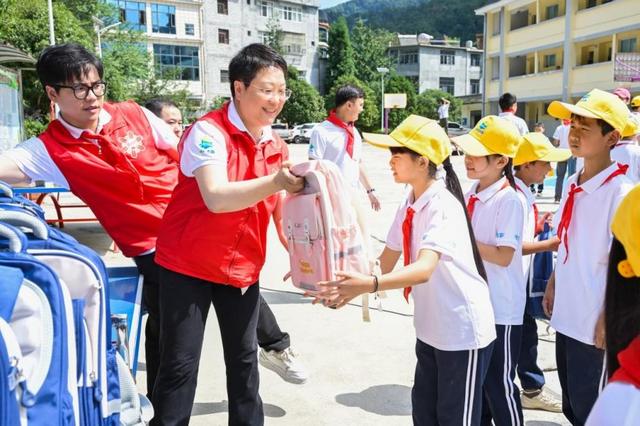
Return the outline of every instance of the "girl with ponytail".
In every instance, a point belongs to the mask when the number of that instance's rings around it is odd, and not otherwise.
[[[399,208],[387,237],[385,248],[379,258],[382,276],[368,276],[357,273],[338,273],[338,281],[320,283],[323,289],[317,299],[329,305],[343,306],[356,296],[368,292],[404,288],[405,298],[412,294],[415,306],[414,322],[417,336],[416,347],[417,363],[412,394],[413,422],[417,425],[437,424],[448,425],[481,425],[482,386],[488,367],[495,338],[495,322],[484,268],[465,209],[460,184],[450,163],[451,144],[448,137],[435,121],[412,115],[405,120],[389,135],[364,134],[365,140],[373,145],[391,149],[390,165],[395,182],[410,185],[412,190]],[[436,178],[439,165],[446,171],[445,181]],[[405,266],[393,271],[402,254]]]
[[[483,407],[483,423],[523,425],[523,417],[519,390],[514,382],[517,362],[520,352],[523,318],[526,300],[526,282],[523,274],[522,241],[525,214],[523,204],[518,196],[512,170],[512,162],[522,139],[514,124],[496,116],[483,117],[469,134],[452,139],[465,154],[465,165],[468,177],[477,181],[466,195],[467,209],[476,238],[479,252],[484,262],[495,318],[497,338],[484,386],[485,400]]]

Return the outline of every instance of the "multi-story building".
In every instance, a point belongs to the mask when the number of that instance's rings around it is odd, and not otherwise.
[[[554,120],[546,114],[547,105],[554,100],[574,101],[594,87],[609,91],[621,85],[635,92],[640,92],[640,70],[636,73],[639,80],[622,82],[613,80],[616,60],[621,61],[624,56],[640,54],[640,0],[502,0],[476,10],[477,15],[484,15],[485,67],[483,102],[484,113],[494,113],[498,111],[497,101],[502,93],[509,92],[515,94],[519,101],[518,113],[531,125],[536,122],[547,122],[547,129],[554,130]]]
[[[203,31],[202,18],[203,0],[176,0],[172,1],[162,0],[143,1],[121,0],[107,0],[119,10],[119,21],[132,30],[140,31],[144,34],[147,45],[147,49],[153,56],[154,65],[159,75],[171,75],[177,87],[184,88],[189,91],[194,101],[204,101],[206,97],[206,87],[205,78],[206,74],[205,57],[203,49]]]
[[[428,89],[439,89],[466,100],[473,101],[463,110],[463,120],[465,125],[473,125],[480,117],[481,111],[478,102],[473,102],[481,92],[482,61],[483,51],[475,47],[471,41],[466,41],[463,47],[459,40],[435,40],[427,34],[411,35],[402,35],[398,34],[396,38],[389,46],[388,53],[395,61],[398,74],[406,77],[413,81],[419,94]]]
[[[317,88],[319,84],[319,71],[317,50],[318,46],[318,16],[319,0],[289,0],[285,1],[273,0],[209,0],[204,3],[204,24],[206,29],[204,33],[205,59],[207,64],[206,89],[208,99],[230,96],[228,65],[232,57],[243,47],[251,43],[267,41],[270,27],[277,26],[283,35],[282,45],[287,63],[296,67],[301,76]]]

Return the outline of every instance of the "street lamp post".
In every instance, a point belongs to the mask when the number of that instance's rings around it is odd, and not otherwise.
[[[97,44],[96,51],[98,58],[102,58],[101,35],[121,24],[121,22],[117,22],[113,24],[103,27],[104,24],[102,20],[94,16],[93,19],[94,23],[94,27],[97,35]]]
[[[385,116],[384,103],[384,75],[390,71],[387,67],[378,67],[377,70],[381,75],[381,129],[385,129],[384,116]],[[386,129],[385,132],[386,134]]]

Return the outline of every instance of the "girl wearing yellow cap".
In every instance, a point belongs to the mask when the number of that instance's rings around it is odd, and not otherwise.
[[[414,323],[417,336],[416,349],[417,361],[414,386],[412,390],[413,422],[417,425],[481,425],[482,386],[490,358],[495,334],[492,308],[484,270],[464,207],[464,200],[458,179],[449,160],[451,146],[448,137],[436,122],[419,116],[410,116],[389,135],[364,134],[365,140],[373,145],[391,149],[390,165],[396,182],[410,185],[411,190],[397,212],[380,259],[382,276],[370,276],[354,273],[338,273],[338,281],[321,283],[324,288],[320,295],[327,303],[341,307],[359,294],[384,290],[405,288],[405,298],[411,293],[415,303]],[[403,252],[405,267],[392,271]],[[447,173],[444,181],[436,178],[439,166]]]
[[[524,208],[516,192],[512,169],[512,160],[521,142],[521,135],[511,122],[495,116],[488,116],[481,119],[474,129],[468,134],[452,139],[465,152],[465,165],[468,177],[477,181],[467,194],[467,208],[485,267],[495,316],[497,338],[484,386],[483,424],[490,424],[491,418],[496,425],[523,425],[523,418],[519,389],[514,382],[516,367],[520,352],[523,317],[526,299],[526,287],[522,266],[522,242],[524,218]]]
[[[640,186],[636,186],[624,199],[617,210],[612,223],[612,230],[614,237],[610,251],[605,302],[605,319],[606,353],[609,382],[600,395],[589,415],[586,426],[613,425],[640,425]]]

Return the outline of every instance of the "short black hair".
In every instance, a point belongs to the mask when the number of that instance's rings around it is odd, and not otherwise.
[[[596,119],[597,124],[598,124],[601,129],[601,132],[603,136],[605,136],[609,133],[616,129],[610,124],[604,120],[602,119]],[[580,116],[575,114],[572,114],[571,118],[572,120],[576,119],[579,121],[585,117]]]
[[[499,105],[502,111],[505,111],[509,109],[515,104],[517,103],[517,99],[516,96],[508,92],[502,95],[499,99]]]
[[[350,101],[364,98],[364,93],[362,89],[356,86],[352,85],[345,85],[338,88],[336,92],[335,99],[335,107],[337,108]]]
[[[264,69],[271,67],[280,68],[286,78],[288,74],[287,64],[284,58],[272,48],[266,45],[258,43],[254,43],[245,47],[233,57],[229,65],[229,78],[232,97],[235,96],[234,81],[241,81],[247,88],[259,72]]]
[[[36,70],[39,79],[43,87],[69,83],[80,79],[91,71],[91,67],[95,68],[100,78],[103,79],[103,65],[100,59],[98,58],[81,45],[74,43],[68,43],[66,44],[56,45],[45,48],[41,53],[36,64]]]
[[[144,107],[146,108],[160,118],[161,113],[164,108],[170,107],[174,107],[177,109],[179,109],[176,104],[172,101],[168,99],[159,98],[155,98],[150,100],[145,103]]]
[[[545,126],[543,122],[537,122],[536,124],[535,122],[534,128],[536,127],[540,127],[544,128]]]

